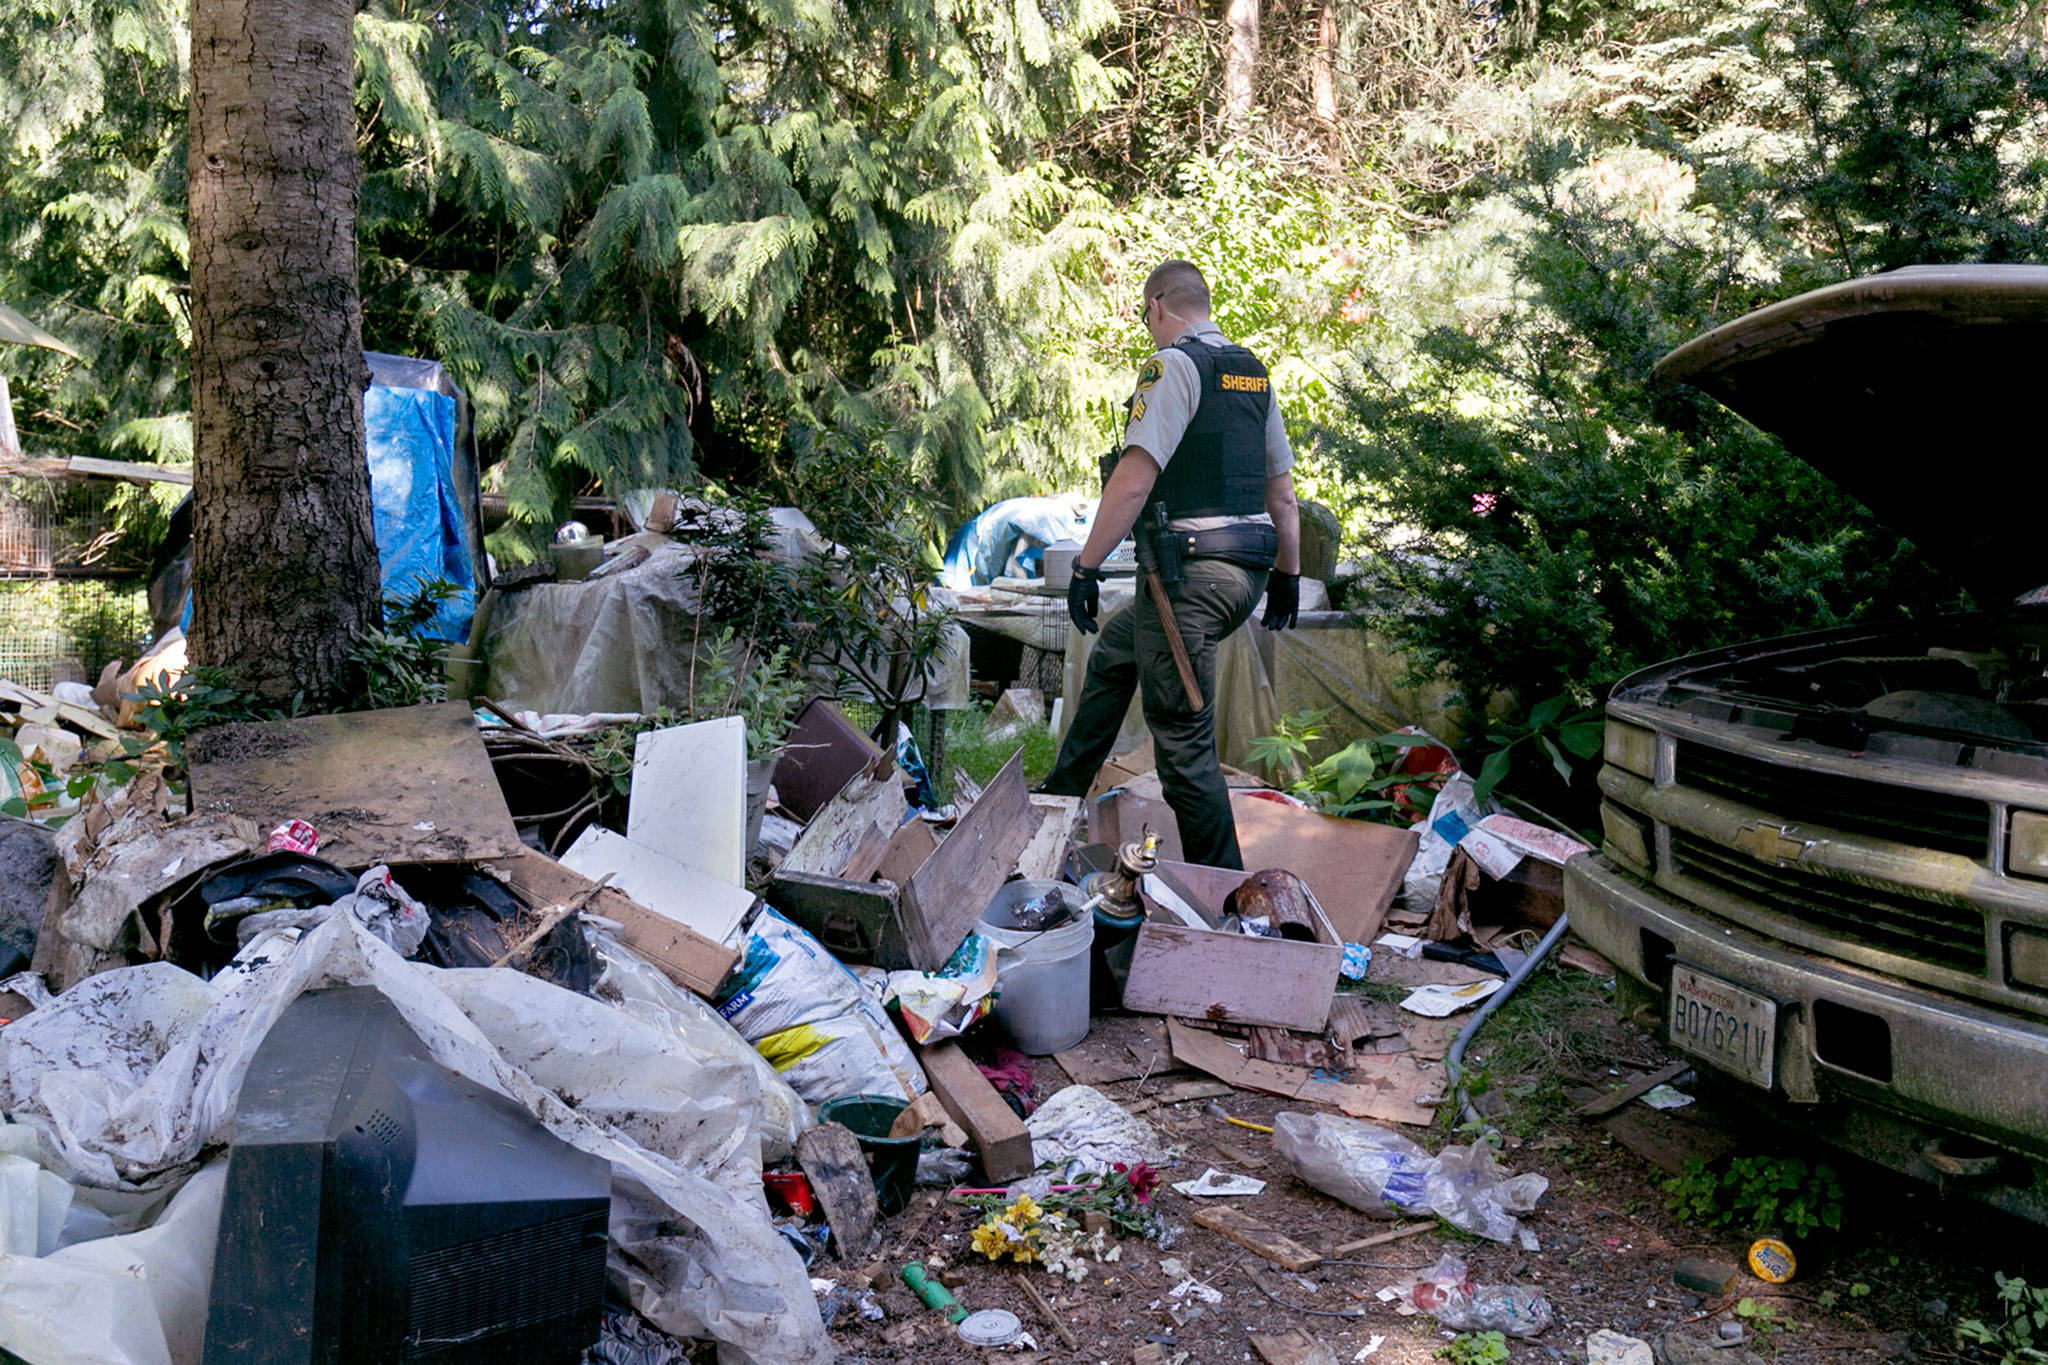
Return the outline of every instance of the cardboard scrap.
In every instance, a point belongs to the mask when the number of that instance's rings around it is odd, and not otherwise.
[[[1315,1071],[1250,1058],[1222,1037],[1176,1019],[1167,1021],[1174,1058],[1238,1088],[1273,1094],[1290,1101],[1330,1105],[1353,1117],[1425,1126],[1434,1121],[1434,1110],[1420,1100],[1441,1090],[1441,1079],[1422,1072],[1420,1064],[1409,1055],[1359,1057],[1346,1079],[1321,1079]]]

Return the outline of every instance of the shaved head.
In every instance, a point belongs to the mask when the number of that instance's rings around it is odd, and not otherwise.
[[[1145,299],[1159,298],[1167,310],[1186,320],[1205,320],[1211,316],[1211,297],[1209,288],[1200,270],[1187,260],[1171,259],[1161,263],[1150,272],[1142,289]]]

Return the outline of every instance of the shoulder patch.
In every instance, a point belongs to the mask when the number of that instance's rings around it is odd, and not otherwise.
[[[1163,361],[1156,355],[1145,363],[1139,372],[1136,385],[1137,391],[1142,392],[1154,386],[1163,377],[1164,371]]]

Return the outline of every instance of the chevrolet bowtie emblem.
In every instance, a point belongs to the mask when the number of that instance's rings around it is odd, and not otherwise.
[[[1762,862],[1777,864],[1797,861],[1805,851],[1813,846],[1814,841],[1798,838],[1795,826],[1773,825],[1758,821],[1746,824],[1737,832],[1734,842],[1736,846]]]

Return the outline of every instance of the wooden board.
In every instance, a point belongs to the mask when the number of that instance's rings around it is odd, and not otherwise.
[[[1149,920],[1140,927],[1132,951],[1122,1002],[1124,1009],[1167,1015],[1320,1032],[1326,1025],[1344,954],[1341,946],[1194,929]]]
[[[776,767],[775,786],[780,803],[796,820],[807,823],[859,773],[883,754],[881,748],[827,699],[814,696],[798,714]]]
[[[713,998],[738,956],[736,952],[642,906],[614,887],[606,886],[587,904],[590,912],[621,924],[620,940],[637,954],[652,961],[681,986],[705,998]],[[486,863],[482,868],[537,906],[564,904],[589,891],[593,882],[539,852],[523,849],[511,857]]]
[[[307,820],[320,832],[320,857],[354,871],[378,864],[467,862],[513,855],[522,848],[468,704],[448,703],[269,722],[229,724],[200,731],[186,742],[193,811],[233,814],[251,820],[266,831],[293,818]]]
[[[1300,876],[1316,895],[1343,941],[1368,944],[1376,937],[1420,841],[1415,831],[1325,816],[1269,800],[1247,791],[1233,790],[1230,798],[1245,869],[1283,868]],[[1090,808],[1090,838],[1096,841],[1118,843],[1137,838],[1141,827],[1148,826],[1158,834],[1161,858],[1182,859],[1176,821],[1154,776],[1132,781],[1114,801],[1097,801]]]
[[[981,1161],[985,1177],[991,1183],[1005,1183],[1027,1176],[1034,1167],[1031,1138],[1024,1124],[956,1043],[948,1042],[920,1050],[919,1057],[932,1090],[953,1120],[966,1130]]]
[[[836,1253],[842,1261],[865,1255],[878,1215],[877,1196],[870,1171],[856,1135],[840,1124],[825,1121],[804,1132],[795,1143],[795,1160],[805,1176],[833,1234]]]
[[[849,867],[858,859],[867,861],[867,874],[849,878],[862,881],[871,875],[908,810],[893,760],[884,757],[854,776],[839,793],[816,814],[777,869],[833,877],[849,877]],[[872,861],[868,860],[868,849],[873,849]],[[880,847],[874,847],[879,834]]]
[[[890,881],[858,882],[778,869],[770,878],[766,897],[779,912],[806,930],[840,961],[898,970],[910,967],[898,919],[898,887]]]
[[[1022,768],[1023,750],[1017,750],[923,866],[904,883],[901,910],[906,944],[913,967],[926,972],[938,970],[962,943],[1010,873],[1031,833],[1027,813],[1030,808]]]
[[[889,882],[899,887],[916,872],[937,848],[938,840],[929,821],[919,818],[904,821],[896,830],[878,864],[871,874],[874,879]]]
[[[1037,822],[1028,841],[1016,860],[1016,870],[1023,878],[1055,881],[1060,878],[1068,851],[1072,831],[1080,813],[1080,797],[1029,795],[1031,815]]]
[[[1319,1266],[1323,1259],[1321,1254],[1286,1236],[1254,1216],[1232,1207],[1203,1208],[1192,1215],[1192,1222],[1218,1233],[1289,1271],[1301,1273]]]
[[[1591,1118],[1602,1117],[1619,1109],[1661,1084],[1671,1081],[1692,1067],[1689,1061],[1679,1060],[1657,1070],[1640,1076],[1618,1089],[1580,1105],[1577,1112],[1580,1117]]]

